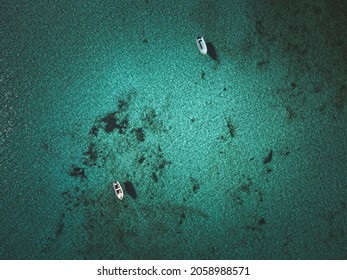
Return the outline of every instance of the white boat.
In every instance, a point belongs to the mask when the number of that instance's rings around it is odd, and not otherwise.
[[[207,51],[207,46],[205,41],[203,37],[197,37],[196,40],[196,42],[198,46],[199,51],[204,55],[206,55],[208,50]]]
[[[120,200],[123,200],[124,194],[121,184],[117,181],[113,183],[113,187],[116,195]]]

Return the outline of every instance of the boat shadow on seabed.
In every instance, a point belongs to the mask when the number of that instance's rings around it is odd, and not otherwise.
[[[206,43],[207,47],[207,51],[208,49],[207,53],[213,60],[217,60],[217,55],[216,51],[212,42],[208,42]]]

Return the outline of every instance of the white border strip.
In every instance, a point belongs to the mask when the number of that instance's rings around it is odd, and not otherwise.
[[[336,280],[343,279],[347,279],[346,261],[246,261],[242,260],[214,261],[200,261],[196,260],[180,261],[126,261],[122,260],[106,261],[13,261],[5,260],[0,262],[0,279],[31,279],[40,280],[55,279],[59,280],[72,279],[82,279],[84,280],[95,279],[180,279],[184,280],[188,279],[230,279],[230,277],[237,279],[258,279],[271,280],[286,279],[290,280],[303,279],[332,279]],[[251,275],[245,275],[246,269],[243,270],[243,275],[233,275],[240,272],[239,267],[248,267],[248,273]],[[165,272],[169,272],[174,275],[150,275],[154,270],[158,274]],[[108,274],[109,270],[113,275],[97,275],[99,274]],[[191,275],[194,270],[196,275]],[[223,270],[226,275],[221,275]],[[140,274],[146,273],[148,275],[137,275]],[[181,275],[177,275],[179,271]]]

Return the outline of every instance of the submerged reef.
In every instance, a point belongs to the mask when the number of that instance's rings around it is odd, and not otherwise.
[[[226,124],[230,137],[233,138],[235,137],[235,128],[232,122],[231,118],[227,117],[229,118],[226,118]]]
[[[132,133],[136,135],[137,140],[140,142],[144,142],[145,140],[145,136],[143,128],[135,128],[131,130]]]
[[[87,166],[95,166],[96,164],[97,158],[98,160],[98,155],[97,148],[95,143],[90,143],[87,151],[82,153],[84,154],[82,155],[86,156],[83,163]]]
[[[126,128],[127,130],[129,120],[127,115],[123,116],[120,116],[119,112],[116,111],[108,114],[104,117],[98,120],[101,122],[105,123],[105,125],[104,129],[106,133],[111,133],[116,129],[117,129],[119,134],[123,134],[125,130]]]
[[[271,149],[269,153],[267,156],[263,161],[264,164],[267,164],[271,162],[272,160],[273,152]]]
[[[251,178],[245,175],[243,175],[239,182],[237,186],[232,186],[234,187],[228,188],[225,192],[225,196],[227,200],[231,199],[231,201],[234,206],[241,207],[254,200],[258,203],[262,203],[263,201],[264,195],[263,191],[261,187],[256,185]]]
[[[122,125],[117,124],[116,115],[117,112],[113,112],[108,114],[104,117],[100,119],[100,122],[104,122],[106,124],[104,129],[106,133],[110,133],[114,131],[115,128],[123,129],[124,125],[120,126]]]
[[[85,169],[80,167],[75,166],[73,165],[70,170],[69,173],[69,175],[77,178],[86,179],[87,177],[85,173]]]
[[[91,179],[86,177],[86,169],[90,168],[90,174],[94,173],[93,168],[101,169],[103,174],[112,174],[110,182],[106,181],[105,183],[111,191],[112,180],[116,180],[123,181],[124,190],[132,199],[136,200],[139,197],[135,186],[141,186],[140,182],[150,182],[160,184],[160,180],[171,161],[166,158],[164,150],[160,144],[155,141],[150,145],[146,145],[146,136],[152,134],[158,134],[166,132],[169,130],[153,108],[143,105],[139,120],[131,122],[129,118],[132,103],[136,97],[136,92],[132,89],[117,101],[115,110],[100,117],[96,118],[89,131],[89,140],[87,144],[87,149],[83,152],[81,156],[83,167],[79,167],[78,164],[72,165],[69,172],[70,175],[77,178],[86,179],[80,187],[74,191],[70,190],[66,190],[62,193],[66,204],[66,209],[79,208],[83,209],[87,204],[94,203],[94,199],[90,198],[86,199],[86,190]],[[130,154],[134,161],[127,163],[137,165],[130,168],[133,170],[138,170],[138,172],[131,175],[121,171],[119,165],[118,159]],[[111,194],[109,198],[115,198]],[[83,204],[80,202],[84,200]]]

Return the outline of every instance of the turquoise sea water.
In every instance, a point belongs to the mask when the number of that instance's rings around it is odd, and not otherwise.
[[[45,1],[1,0],[0,123],[0,197],[0,259],[347,259],[347,253],[347,60],[347,1],[223,1],[207,0],[185,1],[124,0],[114,1]],[[212,44],[217,54],[217,60],[199,54],[194,38],[200,35]],[[112,186],[114,180],[120,181],[126,191],[124,201],[116,199]]]

